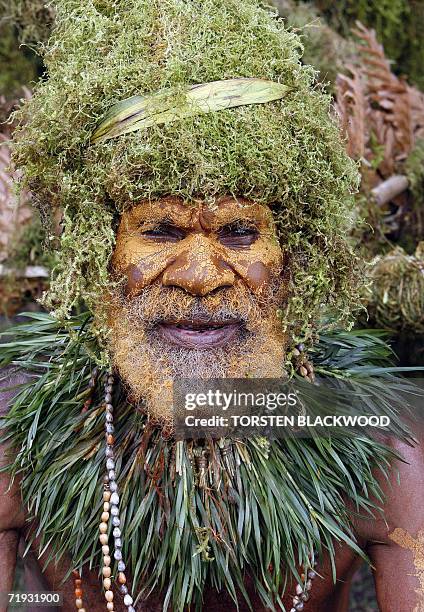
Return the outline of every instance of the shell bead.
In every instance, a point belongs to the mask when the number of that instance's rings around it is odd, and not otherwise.
[[[105,596],[106,600],[110,602],[113,601],[113,597],[114,597],[113,591],[109,590],[105,592]]]

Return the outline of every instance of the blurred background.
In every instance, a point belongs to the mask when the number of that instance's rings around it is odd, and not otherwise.
[[[401,365],[424,365],[424,4],[424,0],[318,0],[307,2],[292,0],[273,0],[273,6],[287,26],[300,34],[304,47],[303,61],[315,67],[317,80],[332,97],[348,153],[359,163],[362,179],[353,211],[359,222],[352,236],[366,261],[370,283],[364,283],[363,298],[364,310],[358,326],[387,329]],[[0,329],[5,329],[19,312],[40,308],[36,300],[48,286],[49,273],[54,265],[54,254],[48,251],[39,216],[31,206],[31,193],[18,193],[14,186],[20,175],[10,164],[10,141],[14,125],[13,112],[25,97],[29,97],[36,80],[48,78],[40,54],[54,24],[54,9],[44,0],[0,0]],[[356,574],[351,594],[350,612],[377,612],[372,576],[365,566]],[[15,589],[23,589],[31,568],[19,558]]]

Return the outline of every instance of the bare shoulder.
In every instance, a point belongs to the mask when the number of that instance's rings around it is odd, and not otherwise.
[[[0,472],[0,532],[13,529],[18,529],[23,526],[25,518],[21,500],[19,485],[16,481],[11,485],[9,472]],[[30,375],[21,370],[11,367],[0,371],[0,419],[6,415],[20,386],[31,379]],[[0,430],[0,469],[9,464],[12,452],[9,443],[2,442],[1,429]]]
[[[408,531],[417,533],[424,529],[424,514],[422,510],[424,506],[424,423],[419,423],[414,428],[414,436],[416,441],[413,446],[393,437],[387,437],[383,442],[399,455],[401,459],[393,458],[387,479],[380,473],[378,477],[385,500],[384,505],[384,516],[377,516],[375,520],[366,520],[358,522],[357,530],[359,535],[364,536],[369,541],[379,541],[389,544],[393,542],[393,532],[397,529],[408,529]]]

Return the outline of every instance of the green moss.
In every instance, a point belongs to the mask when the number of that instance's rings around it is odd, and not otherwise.
[[[48,303],[62,317],[83,300],[93,310],[98,310],[99,297],[108,286],[108,263],[113,248],[115,223],[118,213],[143,198],[154,198],[166,194],[181,195],[188,203],[201,194],[208,198],[227,193],[253,198],[274,208],[281,242],[292,258],[293,294],[286,320],[297,327],[310,324],[325,303],[331,304],[342,318],[349,313],[356,299],[356,259],[346,240],[352,206],[350,193],[357,188],[357,169],[345,152],[336,126],[329,116],[331,99],[314,84],[314,70],[300,63],[302,48],[298,35],[285,30],[283,22],[252,0],[161,0],[91,1],[61,0],[56,3],[57,20],[45,57],[50,79],[39,84],[32,99],[18,115],[26,126],[16,131],[14,159],[23,172],[23,184],[31,189],[43,211],[59,206],[65,209],[60,261],[53,278]],[[263,77],[287,84],[291,91],[281,101],[211,113],[129,134],[95,146],[88,143],[93,130],[111,105],[132,95],[153,92],[164,88],[236,77]]]
[[[397,247],[389,253],[382,257],[376,258],[372,265],[371,274],[372,279],[371,292],[366,301],[371,322],[377,326],[394,330],[412,330],[416,333],[424,333],[424,242],[420,242],[413,255],[408,255],[402,248]]]
[[[420,139],[416,143],[412,151],[405,162],[405,173],[409,179],[410,187],[416,207],[422,210],[424,205],[424,139]]]

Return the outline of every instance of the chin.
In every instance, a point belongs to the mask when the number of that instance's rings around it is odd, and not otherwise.
[[[113,362],[134,403],[143,408],[154,421],[163,422],[168,428],[173,421],[173,384],[175,380],[183,378],[209,379],[214,378],[279,378],[285,376],[284,361],[286,344],[283,335],[260,334],[248,330],[244,325],[237,325],[235,329],[231,326],[219,327],[209,331],[193,331],[185,326],[175,332],[156,325],[154,329],[140,335],[135,333],[115,336],[112,345]],[[198,338],[206,333],[206,339]],[[225,334],[227,341],[222,341]]]

